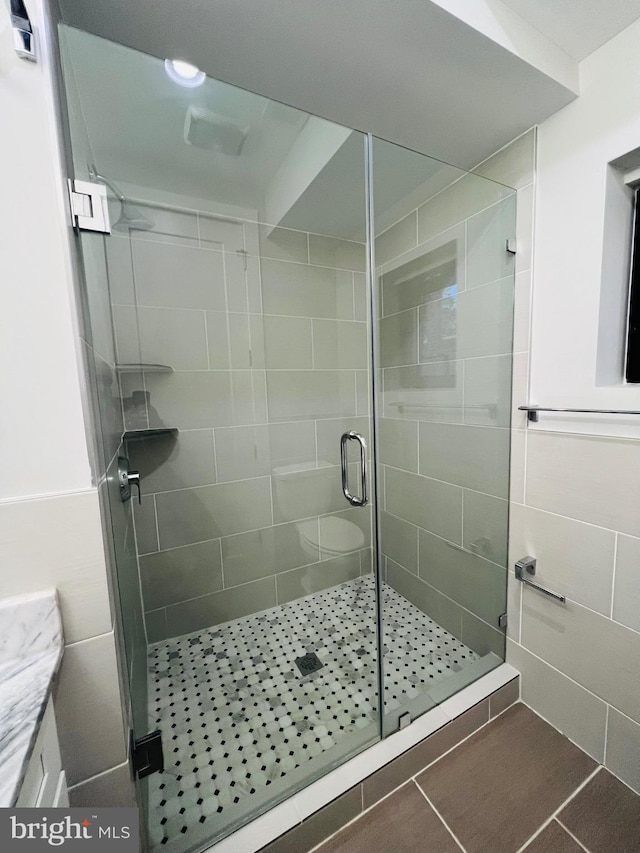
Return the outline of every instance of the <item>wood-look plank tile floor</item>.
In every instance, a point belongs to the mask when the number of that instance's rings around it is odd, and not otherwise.
[[[640,853],[640,797],[522,704],[515,705],[318,847],[317,853],[457,853],[582,853]]]

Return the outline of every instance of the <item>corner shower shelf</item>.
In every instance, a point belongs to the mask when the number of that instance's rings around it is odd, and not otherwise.
[[[149,438],[170,435],[177,435],[179,431],[177,428],[145,428],[147,429],[128,430],[123,433],[123,442],[142,440]]]
[[[145,372],[166,373],[173,373],[173,368],[167,365],[151,363],[129,363],[125,364],[116,364],[116,371],[121,374]]]

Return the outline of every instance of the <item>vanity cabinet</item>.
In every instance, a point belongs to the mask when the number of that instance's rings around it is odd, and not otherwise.
[[[16,805],[20,807],[69,807],[69,802],[65,774],[62,768],[54,711],[53,702],[49,699],[36,741],[18,797]]]

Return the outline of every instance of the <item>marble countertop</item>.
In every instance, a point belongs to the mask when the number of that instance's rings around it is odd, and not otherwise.
[[[0,808],[12,806],[16,803],[56,675],[62,659],[64,643],[59,609],[55,589],[42,592],[15,596],[0,601],[0,768]]]

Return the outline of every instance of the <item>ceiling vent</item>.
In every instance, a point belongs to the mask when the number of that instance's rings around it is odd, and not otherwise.
[[[248,134],[248,129],[241,128],[229,120],[207,109],[190,105],[185,116],[184,135],[185,140],[189,145],[208,150],[217,150],[224,154],[239,157]]]

